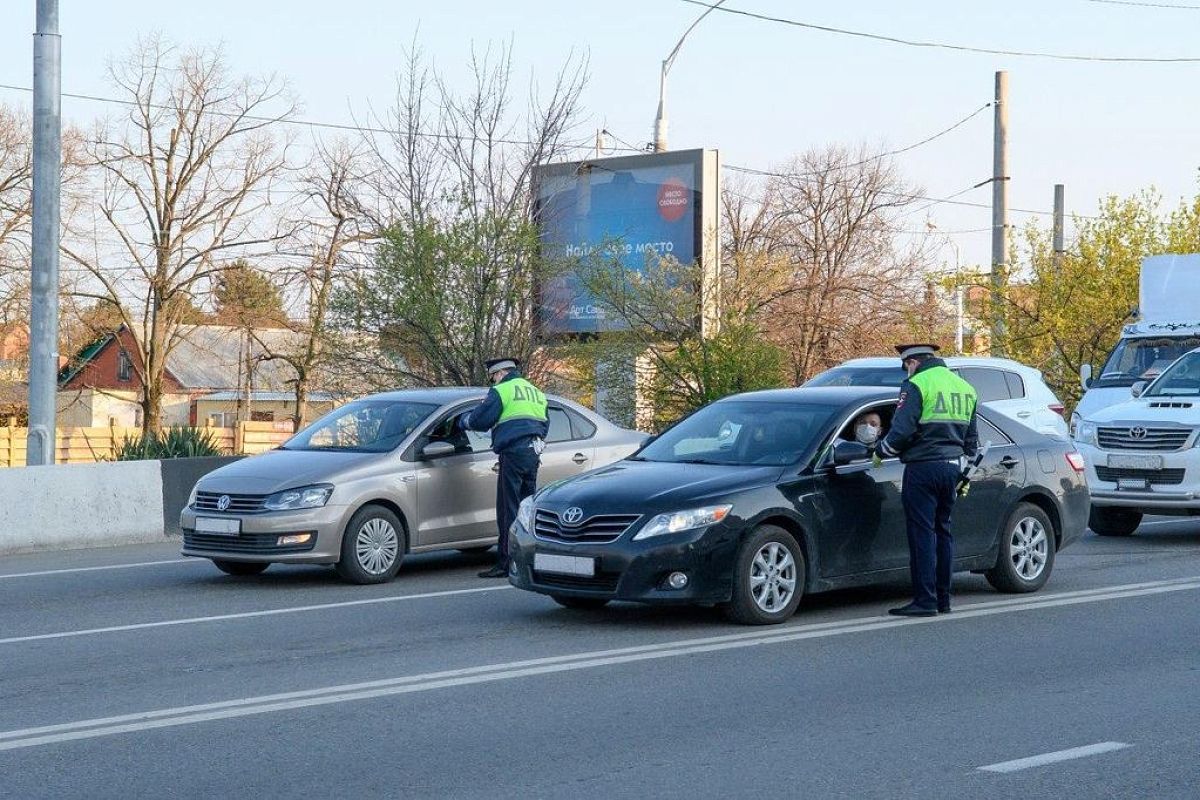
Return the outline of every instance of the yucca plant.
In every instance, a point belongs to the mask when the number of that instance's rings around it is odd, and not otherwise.
[[[212,432],[206,429],[173,426],[156,434],[152,432],[143,433],[140,437],[127,437],[118,445],[116,457],[117,461],[186,458],[216,456],[221,454],[218,444]]]

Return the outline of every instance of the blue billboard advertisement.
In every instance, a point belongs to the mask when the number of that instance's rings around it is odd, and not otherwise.
[[[686,265],[704,259],[706,235],[715,235],[715,188],[716,155],[714,151],[694,150],[544,165],[535,172],[536,205],[543,255],[564,268],[542,284],[539,294],[539,322],[544,332],[554,334],[583,334],[619,330],[621,321],[611,318],[588,291],[573,265],[608,263],[618,269],[639,271],[658,258],[670,257]]]

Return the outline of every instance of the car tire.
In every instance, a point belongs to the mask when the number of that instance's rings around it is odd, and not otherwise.
[[[395,513],[386,508],[376,505],[367,505],[354,514],[343,533],[340,559],[335,566],[338,575],[345,580],[361,585],[382,583],[392,580],[398,572],[406,550],[406,537],[405,528]]]
[[[1090,512],[1088,527],[1099,536],[1114,537],[1124,537],[1132,535],[1141,524],[1143,517],[1142,512],[1125,508],[1092,507]]]
[[[566,608],[574,610],[597,610],[603,608],[609,603],[609,599],[559,595],[551,595],[552,599],[560,605]]]
[[[227,574],[235,576],[251,576],[261,574],[270,566],[269,562],[243,562],[220,559],[212,559],[212,562],[217,569]]]
[[[1035,592],[1044,586],[1053,569],[1056,551],[1054,527],[1047,514],[1039,507],[1030,503],[1021,503],[1010,514],[1000,535],[998,558],[994,567],[985,573],[988,583],[998,591],[1006,593],[1024,593]]]
[[[762,525],[754,530],[741,544],[734,561],[733,590],[732,598],[724,608],[726,616],[732,621],[748,625],[778,624],[790,618],[795,612],[803,595],[806,572],[805,559],[797,540],[785,529],[772,525]]]

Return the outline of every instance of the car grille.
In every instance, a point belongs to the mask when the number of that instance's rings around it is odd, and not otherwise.
[[[251,513],[261,511],[266,495],[228,494],[229,500],[229,506],[223,513]],[[193,508],[198,511],[215,512],[222,513],[219,507],[220,497],[227,496],[222,493],[208,492],[201,491],[197,493],[196,499]]]
[[[602,591],[611,592],[616,590],[620,577],[619,573],[600,573],[594,576],[576,576],[534,571],[533,576],[535,582],[540,585],[548,587]]]
[[[214,535],[184,530],[184,549],[220,553],[240,553],[262,555],[302,552],[312,550],[316,542],[315,534],[307,543],[282,546],[276,544],[279,537],[286,534],[243,533],[236,536]]]
[[[575,525],[569,525],[562,522],[559,515],[554,512],[539,508],[535,514],[535,534],[538,538],[560,542],[598,544],[613,542],[625,533],[640,519],[640,515],[595,515]]]
[[[1185,446],[1193,431],[1189,428],[1150,428],[1134,426],[1136,427],[1102,427],[1098,429],[1098,443],[1100,448],[1110,450],[1167,451],[1179,451]]]
[[[1177,468],[1159,470],[1125,469],[1112,468],[1104,466],[1096,466],[1097,477],[1102,481],[1114,483],[1121,479],[1134,480],[1145,480],[1151,485],[1181,485],[1185,478],[1185,469]]]

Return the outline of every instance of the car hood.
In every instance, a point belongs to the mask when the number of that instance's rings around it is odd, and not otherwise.
[[[1200,425],[1200,397],[1158,397],[1133,399],[1104,408],[1086,417],[1087,421],[1099,424],[1132,424],[1152,425],[1157,423],[1195,425]]]
[[[1083,419],[1089,420],[1105,409],[1118,404],[1123,404],[1131,399],[1131,391],[1129,387],[1105,387],[1088,389],[1074,411]]]
[[[578,506],[588,515],[606,513],[656,513],[690,509],[737,492],[769,484],[777,480],[782,468],[778,466],[738,466],[624,461],[553,484],[537,495],[537,506],[560,510],[567,507]]]
[[[199,483],[200,490],[234,494],[268,494],[290,488],[319,483],[335,482],[339,476],[383,455],[378,453],[321,452],[289,450],[274,450],[228,464],[203,477]]]

